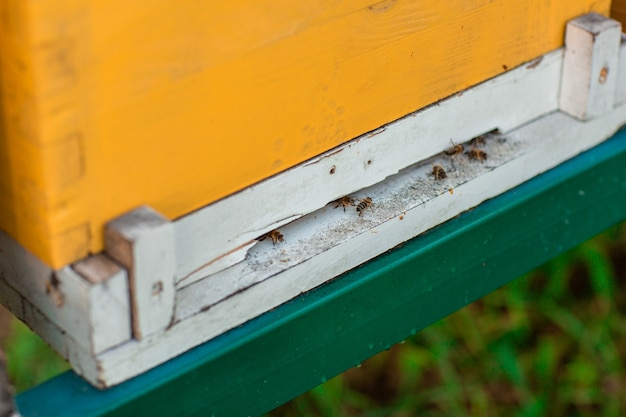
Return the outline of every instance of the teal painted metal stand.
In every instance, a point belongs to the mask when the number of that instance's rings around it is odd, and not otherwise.
[[[254,416],[264,413],[401,340],[626,218],[626,131],[621,131],[608,141],[546,173],[420,236],[318,288],[147,373],[106,391],[97,391],[71,371],[18,396],[17,403],[24,417],[50,416]]]

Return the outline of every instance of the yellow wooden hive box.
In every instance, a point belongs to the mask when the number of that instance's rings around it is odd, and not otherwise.
[[[148,2],[112,0],[1,0],[0,25],[2,120],[0,131],[0,229],[54,269],[104,250],[104,223],[140,205],[148,205],[173,220],[407,114],[506,71],[563,45],[565,22],[590,11],[609,14],[610,0],[472,0],[428,1],[386,0],[379,2],[357,0],[333,1],[234,0],[229,2],[156,0]]]

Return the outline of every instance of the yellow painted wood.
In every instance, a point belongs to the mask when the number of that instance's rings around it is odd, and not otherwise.
[[[380,2],[359,0],[234,0],[226,2],[179,0],[91,0],[0,0],[0,53],[2,77],[2,118],[0,145],[0,227],[50,265],[58,267],[103,248],[103,223],[141,204],[147,204],[171,218],[181,216],[375,128],[493,76],[562,45],[565,21],[589,11],[609,13],[610,0],[385,0]]]

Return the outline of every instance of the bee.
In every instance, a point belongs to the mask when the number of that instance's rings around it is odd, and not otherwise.
[[[442,166],[440,165],[434,165],[432,171],[432,175],[434,176],[435,180],[442,180],[446,178],[447,176],[446,172]]]
[[[459,154],[463,152],[464,150],[464,146],[461,144],[454,144],[452,141],[452,147],[444,151],[445,154],[451,156]]]
[[[366,197],[363,199],[359,199],[360,203],[357,205],[356,210],[359,214],[360,217],[366,208],[370,207],[373,205],[372,200],[370,197]]]
[[[484,162],[487,158],[487,153],[481,150],[477,149],[471,149],[465,153],[471,161],[472,160],[476,160],[482,162]]]
[[[257,239],[258,241],[262,241],[269,237],[272,241],[274,246],[278,242],[282,242],[284,241],[284,237],[282,233],[280,231],[276,230],[272,230],[264,235]]]
[[[474,146],[472,147],[480,146],[484,146],[486,143],[486,139],[485,135],[481,135],[474,138],[470,141],[470,145]]]
[[[355,199],[349,196],[346,196],[334,201],[335,205],[334,209],[335,208],[339,208],[337,207],[342,206],[345,213],[345,211],[347,206],[354,206],[355,204]]]

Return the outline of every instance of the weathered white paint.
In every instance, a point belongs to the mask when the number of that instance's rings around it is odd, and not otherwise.
[[[604,114],[612,109],[615,101],[616,87],[618,76],[618,58],[621,40],[621,26],[619,22],[596,13],[589,13],[567,23],[565,42],[565,52],[560,102],[560,108],[567,113],[582,120],[595,117]]]
[[[30,328],[47,342],[54,349],[65,358],[70,358],[69,361],[74,369],[79,369],[82,375],[90,375],[95,381],[98,377],[98,372],[95,368],[97,361],[95,355],[89,353],[83,346],[79,344],[66,332],[51,322],[43,313],[38,310],[27,300],[23,297],[10,285],[7,282],[4,275],[0,274],[0,303],[5,307],[19,319],[27,323]],[[85,366],[89,364],[93,367],[87,372]]]
[[[97,381],[99,376],[98,363],[95,356],[91,354],[79,343],[70,335],[60,329],[47,318],[48,317],[27,301],[24,301],[24,320],[34,332],[44,339],[50,346],[69,361],[73,369],[78,373],[85,376],[89,380],[88,376],[93,377],[92,383],[96,385],[100,384],[104,381]]]
[[[184,283],[192,283],[207,276],[207,271],[212,271],[216,272],[221,271],[244,260],[249,249],[258,242],[255,240],[251,240],[236,248],[230,252],[212,261],[208,264],[199,266],[196,270],[192,271],[185,279]],[[189,243],[188,242],[185,247],[194,246]]]
[[[353,212],[326,207],[282,229],[285,236],[284,246],[263,242],[264,248],[246,259],[255,278],[247,280],[237,292],[208,308],[203,296],[208,296],[216,288],[201,281],[178,292],[177,317],[181,320],[165,331],[140,341],[132,341],[99,355],[100,379],[110,386],[123,381],[257,316],[422,232],[550,168],[611,136],[626,120],[626,104],[608,114],[584,123],[558,112],[551,114],[507,134],[505,142],[498,142],[497,135],[490,139],[492,143],[485,148],[490,155],[486,163],[470,162],[463,155],[455,159],[439,156],[363,191],[358,195],[369,195],[374,199],[375,207],[360,217]],[[449,167],[448,178],[441,183],[434,181],[429,173],[434,163],[442,163]],[[231,286],[225,293],[238,289],[229,281],[234,277],[225,271],[211,278],[214,285],[222,284]],[[344,225],[352,224],[336,231],[337,217],[343,217]],[[308,259],[302,260],[303,253],[315,250]],[[190,305],[195,305],[196,314],[192,313]]]
[[[127,273],[104,254],[99,254],[87,258],[70,267],[64,268],[58,272],[69,289],[70,287],[76,294],[67,294],[67,297],[76,297],[83,305],[82,314],[77,314],[71,333],[72,337],[89,351],[94,353],[98,353],[129,340],[131,336],[130,305],[130,293]]]
[[[6,283],[39,309],[54,324],[72,336],[89,351],[97,353],[130,339],[128,328],[130,310],[128,304],[123,302],[124,297],[128,297],[128,285],[125,271],[115,265],[116,272],[109,277],[102,277],[100,283],[91,283],[79,275],[69,266],[57,271],[52,270],[27,251],[5,233],[0,232],[0,275],[5,277]],[[98,327],[103,326],[106,333],[97,335]],[[19,317],[19,313],[9,306],[10,310]],[[92,262],[88,259],[82,262]]]
[[[40,311],[36,308],[27,300],[22,297],[13,287],[8,284],[4,277],[0,274],[0,303],[6,307],[19,319],[27,323],[32,330],[41,337],[60,354],[64,357],[68,359],[74,369],[82,375],[88,375],[94,378],[92,383],[97,383],[98,373],[97,366],[98,362],[94,354],[85,349],[84,345],[77,342],[73,337],[53,323]],[[102,385],[102,381],[98,384]]]
[[[163,331],[172,322],[174,307],[174,286],[175,264],[174,227],[165,217],[148,207],[142,206],[113,220],[107,224],[105,233],[107,253],[129,271],[130,283],[133,337],[140,339],[150,334]]]
[[[180,286],[188,285],[198,279],[223,269],[243,259],[247,249],[242,247],[265,233],[322,207],[330,201],[378,182],[408,166],[438,153],[450,146],[451,142],[459,143],[497,128],[506,131],[557,109],[563,50],[560,49],[509,71],[504,74],[364,135],[324,154],[175,221],[176,235],[176,273]],[[226,253],[230,253],[230,262],[213,262]]]

